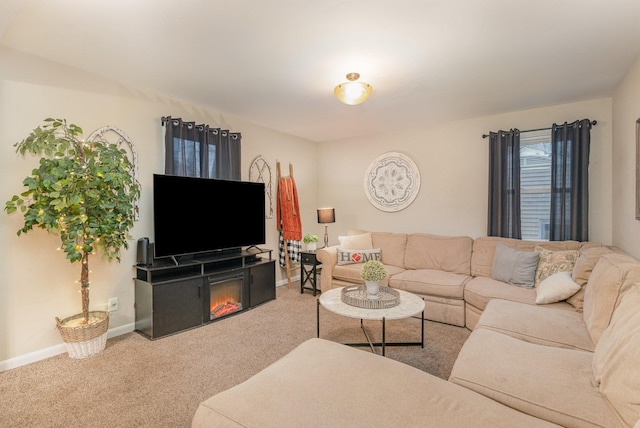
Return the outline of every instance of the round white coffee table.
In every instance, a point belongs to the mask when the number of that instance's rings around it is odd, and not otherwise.
[[[360,319],[360,324],[368,343],[349,343],[346,345],[355,346],[369,346],[375,354],[375,346],[380,346],[382,355],[384,356],[386,346],[420,346],[424,349],[424,313],[425,303],[423,299],[416,295],[402,290],[397,290],[400,295],[400,303],[396,306],[390,308],[372,309],[358,307],[350,305],[342,301],[341,296],[342,288],[336,288],[322,293],[317,300],[317,337],[320,337],[320,308],[321,306],[333,313],[343,316]],[[421,337],[419,342],[386,342],[386,331],[385,320],[392,320],[408,318],[420,314],[421,314]],[[363,319],[372,320],[378,320],[382,322],[382,340],[378,343],[372,343],[366,330],[363,323]]]

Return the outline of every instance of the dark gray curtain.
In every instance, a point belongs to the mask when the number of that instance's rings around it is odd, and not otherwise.
[[[489,132],[489,196],[488,219],[488,236],[494,236],[521,239],[520,178],[520,133],[516,128],[508,131]]]
[[[552,126],[552,143],[550,234],[550,241],[567,240],[588,241],[588,207],[589,203],[588,190],[588,173],[590,146],[590,131],[592,125],[590,119],[584,119],[575,122]]]
[[[165,127],[165,174],[173,175],[237,180],[241,180],[241,134],[231,132],[217,128],[212,128],[204,124],[197,125],[193,122],[186,122],[179,118],[169,117],[162,117],[162,123]]]
[[[232,133],[226,130],[216,129],[210,129],[209,143],[213,146],[216,153],[216,167],[218,178],[227,178],[236,180],[240,180],[241,175],[240,166],[241,153],[240,150],[241,133]]]

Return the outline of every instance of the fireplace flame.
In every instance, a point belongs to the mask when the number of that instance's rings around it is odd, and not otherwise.
[[[242,309],[242,304],[237,301],[237,297],[226,293],[222,294],[224,295],[217,296],[211,301],[210,308],[211,319],[218,318],[232,313],[238,311]]]
[[[228,302],[218,305],[211,310],[211,318],[217,318],[235,312],[242,309],[242,307],[240,303],[232,301],[228,301]]]
[[[242,278],[238,279],[234,279],[219,283],[210,283],[210,319],[213,320],[235,312],[243,310],[242,299]]]

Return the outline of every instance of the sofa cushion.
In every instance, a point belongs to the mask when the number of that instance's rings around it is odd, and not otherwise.
[[[601,256],[607,254],[612,254],[614,251],[607,247],[603,246],[587,246],[580,248],[578,258],[572,272],[572,277],[575,282],[581,286],[581,289],[575,294],[567,299],[568,303],[575,307],[577,311],[582,312],[583,310],[583,306],[585,287],[594,268]]]
[[[581,350],[593,352],[595,346],[592,341],[582,317],[580,313],[551,306],[537,306],[498,299],[493,299],[487,305],[474,329],[484,328],[492,330],[533,343],[550,346]]]
[[[370,260],[381,260],[381,249],[347,249],[338,247],[337,251],[337,255],[338,259],[337,264],[341,265],[357,263],[364,263]]]
[[[558,272],[572,272],[578,256],[578,250],[570,250],[552,251],[540,246],[536,246],[535,251],[540,253],[540,257],[535,277],[535,283],[536,287],[546,278]]]
[[[614,311],[623,295],[629,290],[634,283],[640,282],[640,263],[628,255],[615,253],[601,256],[589,278],[585,291],[583,316],[593,341],[597,344],[600,337],[609,324]]]
[[[466,284],[464,292],[464,298],[466,302],[482,310],[484,310],[490,300],[495,298],[531,304],[535,305],[535,290],[521,287],[515,287],[500,281],[485,277],[474,277]]]
[[[363,264],[359,263],[360,264],[335,265],[333,269],[333,278],[338,280],[345,281],[356,284],[364,284],[364,280],[362,280],[360,274]],[[395,266],[385,265],[387,272],[387,277],[380,283],[385,286],[389,284],[389,278],[393,275],[404,271],[404,269]]]
[[[520,287],[515,287],[503,282],[484,277],[474,277],[465,285],[464,294],[464,298],[467,304],[475,307],[483,311],[488,303],[491,299],[499,299],[530,304],[535,306],[536,293],[535,289],[531,289]],[[549,306],[573,310],[572,306],[563,301],[547,305]]]
[[[502,243],[512,248],[522,251],[533,251],[537,245],[553,251],[568,250],[578,250],[583,244],[576,241],[530,241],[499,237],[483,236],[475,239],[473,243],[473,249],[471,261],[471,276],[478,276],[491,277],[491,271],[495,248],[498,243]]]
[[[404,264],[405,268],[410,269],[435,269],[469,276],[470,272],[471,255],[473,242],[472,238],[465,236],[444,236],[416,233],[407,235],[407,241]]]
[[[536,288],[536,304],[546,304],[553,303],[564,300],[578,292],[582,288],[571,278],[571,272],[558,272],[543,280]]]
[[[455,363],[450,377],[450,381],[468,388],[524,413],[567,427],[612,427],[623,426],[615,412],[600,393],[594,379],[591,365],[593,353],[579,350],[561,348],[536,344],[483,328],[477,328],[470,336],[463,346]]]
[[[370,427],[375,426],[398,427],[438,426],[457,427],[481,426],[492,427],[550,427],[549,423],[518,412],[471,391],[402,363],[364,351],[321,339],[310,339],[265,369],[239,385],[213,396],[200,404],[192,421],[192,428],[213,427],[242,427],[247,428],[266,427]]]
[[[600,386],[600,391],[606,397],[623,420],[630,426],[639,421],[640,413],[640,372],[638,365],[640,358],[640,285],[636,282],[625,295],[615,310],[610,324],[601,336],[596,347],[593,360],[593,368],[595,377]]]
[[[418,294],[434,296],[457,299],[463,299],[465,285],[471,278],[470,276],[447,272],[441,270],[427,269],[410,269],[390,276],[389,284],[391,287]]]
[[[491,278],[508,283],[512,285],[521,286],[528,288],[534,288],[535,275],[539,259],[539,252],[526,252],[513,249],[501,243],[496,245],[491,272]]]
[[[338,237],[339,243],[339,247],[346,249],[369,249],[374,248],[372,242],[371,233],[366,232],[362,234],[341,236]]]
[[[582,286],[586,285],[591,274],[595,266],[602,255],[611,254],[615,252],[607,246],[589,246],[591,247],[584,246],[578,251],[579,255],[572,271],[572,277],[575,282]]]
[[[375,248],[380,248],[382,255],[382,261],[386,266],[390,265],[404,268],[404,262],[407,240],[407,235],[403,234],[382,232],[372,232],[372,242]]]

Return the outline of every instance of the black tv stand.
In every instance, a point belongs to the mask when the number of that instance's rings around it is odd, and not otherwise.
[[[150,338],[155,339],[206,324],[218,320],[213,318],[211,307],[216,284],[233,277],[241,291],[240,310],[233,313],[244,311],[271,300],[275,299],[275,262],[272,258],[272,250],[255,248],[250,251],[239,249],[231,251],[198,254],[186,257],[155,259],[152,265],[144,266],[135,266],[136,273],[135,284],[135,330]]]

